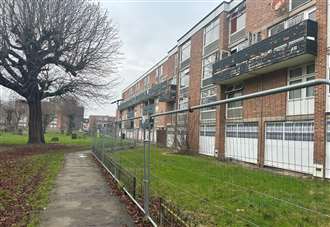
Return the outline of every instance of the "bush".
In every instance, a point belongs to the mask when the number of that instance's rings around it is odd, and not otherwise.
[[[72,133],[71,138],[73,139],[77,139],[77,134],[76,133]]]
[[[51,140],[51,142],[55,143],[59,142],[59,137],[52,137]]]

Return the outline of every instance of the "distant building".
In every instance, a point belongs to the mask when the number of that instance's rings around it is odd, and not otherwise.
[[[42,117],[43,125],[46,126],[46,131],[58,131],[56,132],[65,131],[75,131],[82,130],[83,128],[84,107],[80,105],[77,101],[72,98],[61,99],[56,98],[49,100],[42,102]],[[14,101],[9,101],[2,104],[3,106],[0,111],[0,130],[7,130],[12,131],[20,129],[28,129],[29,113],[28,105],[25,100],[18,99]]]
[[[89,132],[91,133],[95,133],[96,131],[100,131],[109,133],[110,131],[114,129],[114,128],[116,117],[112,116],[102,115],[91,115],[89,118],[89,124],[88,122],[89,128]]]
[[[84,132],[88,132],[89,130],[89,118],[84,118],[83,121],[83,127],[82,128]]]

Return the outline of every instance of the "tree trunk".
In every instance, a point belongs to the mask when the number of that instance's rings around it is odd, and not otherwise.
[[[31,144],[43,144],[45,143],[43,130],[42,121],[42,120],[41,99],[36,99],[32,101],[28,101],[29,109],[29,138],[28,143]]]

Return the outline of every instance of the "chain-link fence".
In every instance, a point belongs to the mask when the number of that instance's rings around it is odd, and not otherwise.
[[[314,80],[306,82],[263,91],[244,94],[240,87],[229,88],[214,99],[209,91],[198,102],[202,104],[163,113],[154,113],[146,117],[129,118],[118,122],[115,135],[101,136],[95,140],[94,152],[98,158],[123,185],[135,201],[155,225],[166,226],[324,226],[330,225],[330,211],[328,206],[330,199],[330,183],[326,179],[330,179],[330,125],[325,108],[318,108],[320,98],[319,89],[328,89],[329,80]],[[140,121],[139,127],[134,123],[126,123]]]

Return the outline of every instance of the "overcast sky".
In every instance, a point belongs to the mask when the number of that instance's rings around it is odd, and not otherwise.
[[[118,97],[120,97],[121,91],[132,82],[140,76],[165,56],[170,49],[175,46],[177,40],[219,4],[221,0],[217,0],[210,1],[206,0],[202,1],[192,0],[188,1],[180,0],[121,0],[103,0],[101,2],[102,6],[108,9],[114,22],[119,28],[119,34],[123,44],[122,51],[124,58],[119,73],[121,80],[120,86],[116,88]],[[107,105],[99,108],[89,108],[85,115],[94,114],[115,114],[115,106],[111,105]]]
[[[175,45],[178,38],[179,38],[201,19],[219,4],[223,0],[128,0],[101,0],[101,5],[109,10],[111,18],[113,19],[114,23],[119,29],[119,35],[123,44],[121,51],[124,55],[118,75],[122,83],[116,89],[117,96],[120,97],[121,91],[132,82],[140,76],[161,59],[166,56],[167,52]],[[111,115],[115,113],[115,105],[106,105],[94,107],[91,105],[86,109],[85,116],[92,114],[102,114]]]

